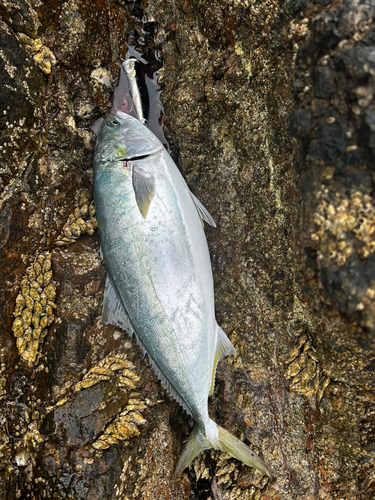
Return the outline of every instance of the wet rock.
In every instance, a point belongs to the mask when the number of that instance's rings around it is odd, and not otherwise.
[[[369,168],[374,170],[375,161],[375,106],[370,106],[364,113],[364,119],[360,129],[361,135],[361,142],[368,152],[369,156],[372,161],[369,162]]]
[[[297,111],[302,108],[311,114],[311,127],[299,148],[299,158],[296,164],[300,175],[303,212],[300,219],[301,267],[303,276],[302,285],[308,302],[321,311],[322,328],[327,332],[323,336],[334,351],[328,350],[333,364],[322,363],[325,376],[330,379],[321,405],[327,410],[324,400],[327,394],[331,409],[340,401],[340,412],[356,416],[362,407],[356,395],[357,389],[371,386],[367,376],[362,377],[362,366],[368,365],[367,356],[372,360],[374,355],[374,287],[375,279],[372,211],[374,179],[373,175],[372,114],[374,90],[374,71],[372,57],[374,46],[373,38],[375,6],[372,2],[344,1],[311,18],[310,32],[299,49],[296,60],[296,77],[301,84],[294,91]],[[330,484],[329,489],[342,484],[341,473],[346,477],[346,486],[356,483],[362,492],[372,485],[371,472],[374,461],[373,453],[367,443],[371,442],[371,435],[362,426],[359,435],[352,434],[351,444],[363,458],[354,477],[346,469],[341,460],[346,448],[337,442],[336,451],[331,454],[331,465],[324,459],[319,480]],[[344,405],[340,393],[347,387],[353,404]],[[330,440],[323,433],[316,443],[319,448]],[[369,407],[373,408],[374,401],[370,396]],[[297,137],[296,131],[291,128],[291,132]],[[346,432],[343,425],[339,432]]]
[[[334,71],[328,66],[317,66],[315,73],[315,79],[314,92],[316,97],[321,98],[329,98],[330,95],[335,93],[337,89],[335,83],[334,75]]]
[[[374,288],[373,194],[374,132],[373,1],[342,0],[334,5],[326,0],[249,2],[151,0],[144,2],[41,2],[37,5],[17,0],[1,4],[3,53],[0,62],[3,91],[0,101],[7,114],[1,115],[0,228],[0,418],[6,425],[0,435],[0,491],[3,498],[151,499],[276,498],[347,497],[372,491],[375,462],[373,442]],[[123,331],[99,323],[105,273],[94,225],[86,231],[91,203],[77,199],[77,194],[91,191],[91,166],[94,138],[89,128],[109,108],[127,43],[140,53],[164,59],[162,80],[165,130],[171,152],[192,190],[211,212],[219,229],[207,229],[214,274],[217,319],[235,346],[238,354],[219,364],[210,410],[212,417],[263,456],[278,478],[272,483],[246,466],[213,451],[204,454],[178,479],[172,472],[192,422],[165,393],[148,364]],[[37,366],[22,364],[12,330],[16,308],[28,311],[32,301],[22,295],[22,277],[35,256],[49,251],[56,287],[55,321],[40,348]],[[103,363],[113,355],[125,356],[136,378],[109,373]],[[66,237],[68,246],[55,246]]]
[[[290,131],[292,136],[301,139],[307,138],[309,135],[311,127],[311,115],[309,110],[301,109],[291,111],[290,118]]]
[[[312,32],[298,54],[300,58],[297,67],[297,72],[306,70],[306,61],[310,61],[309,75],[302,79],[304,88],[309,88],[308,92],[296,94],[299,107],[303,104],[305,113],[312,112],[312,120],[308,140],[309,144],[304,169],[308,169],[312,172],[302,177],[302,183],[315,193],[308,197],[306,218],[313,219],[317,208],[316,195],[323,185],[327,191],[327,199],[333,200],[337,193],[349,199],[354,190],[364,193],[371,193],[373,182],[371,171],[373,167],[372,129],[373,69],[372,54],[374,50],[371,31],[367,31],[373,10],[373,6],[352,2],[344,2],[340,14],[340,21],[337,28],[332,24],[337,11],[332,9],[316,17],[311,23]],[[354,254],[352,262],[339,269],[332,267],[325,261],[321,261],[321,279],[326,292],[334,299],[342,311],[357,316],[361,322],[361,316],[367,316],[363,323],[369,326],[368,315],[372,315],[372,306],[365,306],[362,312],[352,306],[352,295],[356,296],[357,303],[361,303],[367,288],[372,286],[371,263],[356,262]],[[328,52],[315,42],[323,33],[326,38],[335,37],[338,43],[332,43]],[[361,293],[356,287],[356,292],[349,292],[352,288],[352,279],[358,272],[364,281]],[[346,233],[346,238],[349,242],[357,233]],[[311,78],[313,61],[315,61],[314,78]],[[296,137],[299,130],[294,130],[292,122],[291,131]],[[364,274],[359,271],[362,267],[367,270]],[[359,217],[356,223],[361,224]]]
[[[369,76],[375,76],[374,46],[356,46],[340,51],[336,59],[336,66],[342,67],[348,77],[359,79]]]
[[[54,420],[55,428],[53,433],[65,443],[69,446],[77,448],[95,440],[106,423],[112,419],[117,405],[122,406],[126,406],[127,398],[123,393],[121,401],[112,405],[112,411],[109,411],[107,407],[105,411],[99,411],[100,406],[103,402],[107,391],[115,392],[115,387],[109,388],[102,382],[92,387],[79,392],[72,403],[68,402],[57,408],[54,412]]]
[[[20,154],[31,141],[31,131],[35,133],[35,129],[38,123],[38,117],[45,85],[45,78],[29,55],[19,42],[14,32],[2,21],[0,25],[0,34],[2,41],[2,56],[0,60],[0,67],[3,89],[0,96],[0,102],[1,112],[0,116],[1,138],[1,155],[9,165],[9,170],[3,169],[2,174],[3,184],[11,173],[15,174],[17,164],[20,160]],[[11,158],[14,165],[10,164]]]
[[[23,32],[31,36],[35,36],[41,24],[38,15],[36,7],[34,3],[27,0],[14,0],[16,1],[2,3],[0,7],[0,13],[2,17],[14,30]]]

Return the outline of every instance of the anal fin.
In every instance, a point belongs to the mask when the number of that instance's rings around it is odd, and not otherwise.
[[[102,313],[102,324],[111,324],[120,328],[128,332],[132,337],[133,333],[136,341],[143,353],[148,355],[150,365],[151,365],[156,375],[170,396],[179,403],[186,412],[190,415],[192,414],[190,409],[182,398],[174,388],[167,378],[160,369],[150,354],[137,334],[127,314],[120,298],[119,297],[111,278],[107,272],[104,294]]]
[[[160,369],[152,357],[150,356],[137,335],[135,335],[136,340],[138,344],[148,355],[149,362],[153,369],[157,377],[160,381],[164,388],[173,399],[178,402],[183,409],[190,415],[192,416],[192,412],[185,402],[172,385]]]
[[[211,387],[209,395],[212,395],[214,389],[215,379],[216,370],[218,362],[226,356],[231,354],[235,354],[236,352],[232,344],[223,330],[216,324],[216,349],[215,353],[214,366],[213,370],[212,377]]]
[[[132,336],[135,332],[135,331],[129,318],[126,312],[116,291],[111,278],[107,272],[104,294],[102,312],[102,324],[111,324],[129,332]]]

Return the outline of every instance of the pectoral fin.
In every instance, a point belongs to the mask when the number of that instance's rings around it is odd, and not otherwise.
[[[155,179],[152,173],[147,172],[141,167],[135,164],[133,167],[132,176],[132,182],[136,200],[140,211],[143,217],[146,218],[149,208],[151,202],[155,194]]]

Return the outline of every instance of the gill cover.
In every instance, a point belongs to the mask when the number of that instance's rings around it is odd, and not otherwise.
[[[98,136],[96,154],[98,154],[104,159],[108,161],[131,160],[131,159],[151,155],[163,150],[164,147],[157,137],[139,121],[135,118],[121,111],[117,111],[106,116],[102,124]]]

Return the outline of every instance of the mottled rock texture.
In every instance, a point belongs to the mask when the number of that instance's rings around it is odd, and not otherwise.
[[[92,0],[46,1],[0,0],[1,147],[0,152],[0,420],[0,498],[51,499],[212,499],[371,499],[375,488],[375,339],[375,210],[374,189],[375,141],[375,0],[201,0],[146,0],[139,2]],[[215,420],[259,452],[276,475],[274,482],[225,455],[211,450],[204,454],[177,480],[172,472],[192,422],[164,391],[145,359],[126,333],[100,323],[105,271],[100,259],[97,233],[87,229],[92,183],[91,163],[95,139],[89,127],[110,108],[113,90],[118,80],[120,59],[126,52],[125,36],[132,28],[141,34],[142,21],[156,21],[155,43],[164,61],[163,96],[166,135],[175,160],[191,188],[216,219],[217,229],[207,228],[215,281],[217,318],[238,352],[220,364],[210,410]],[[53,319],[29,364],[20,357],[12,327],[24,277],[32,261],[51,251],[52,279],[57,286]],[[64,237],[69,245],[59,246]]]

